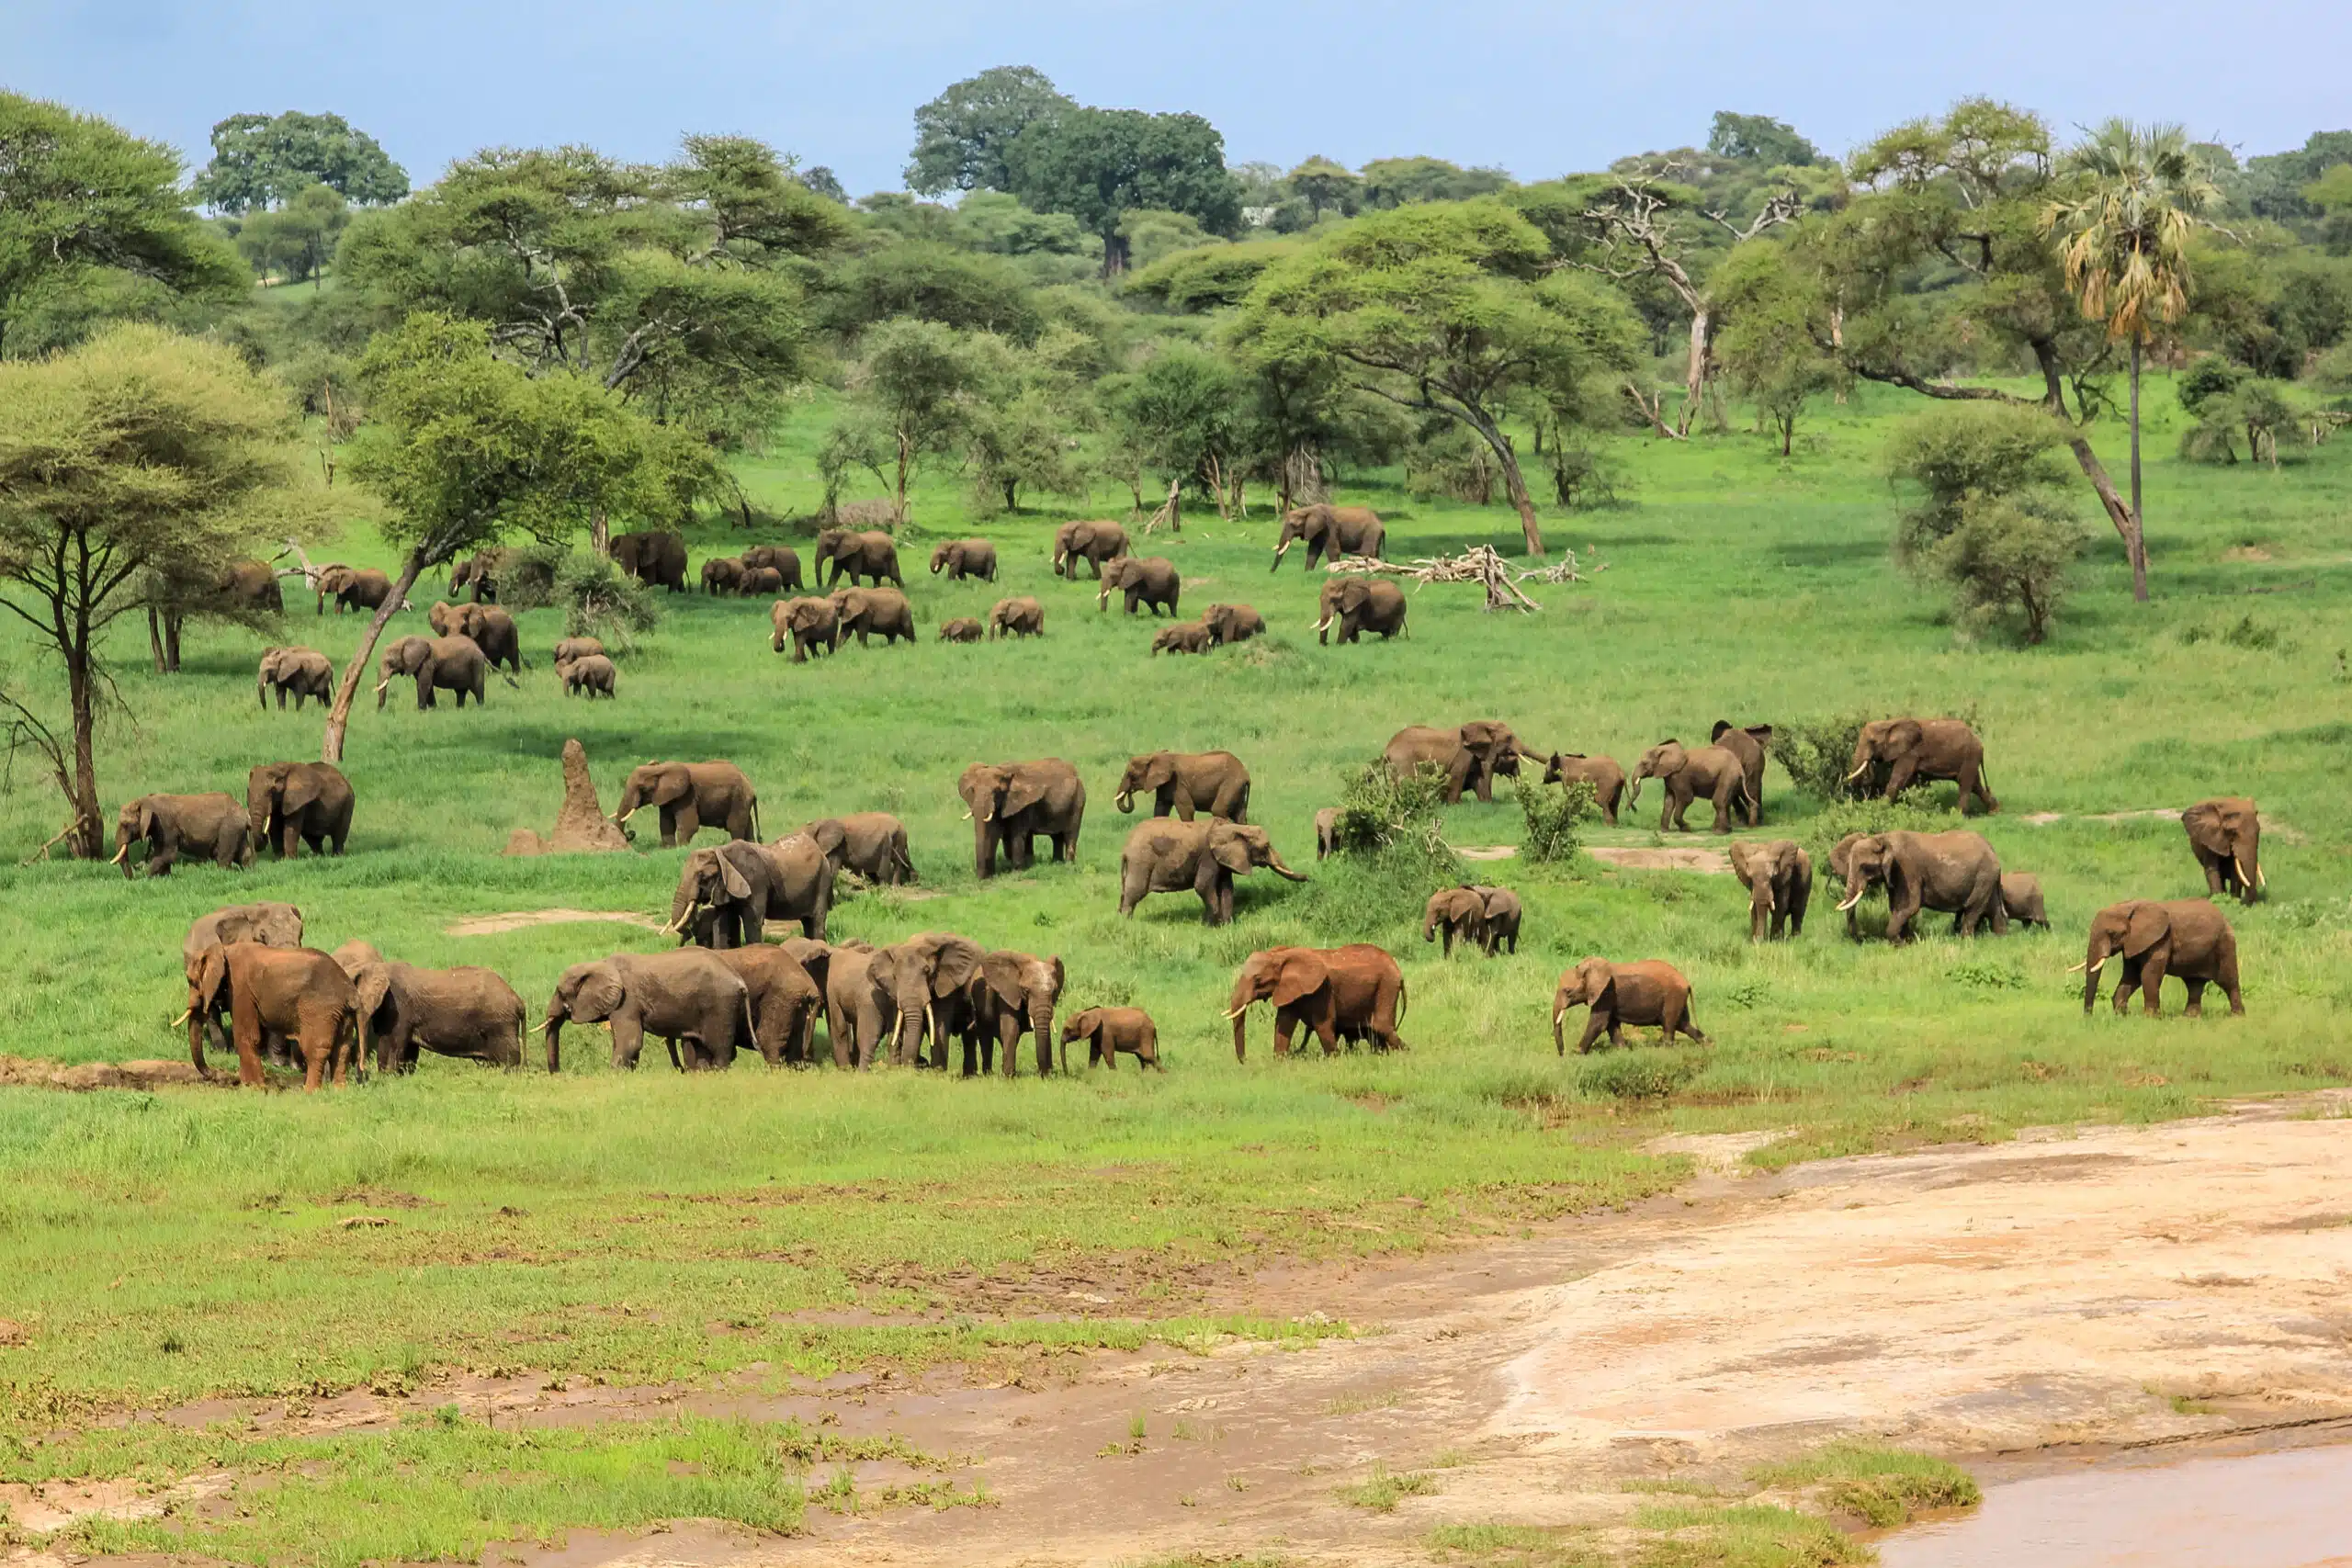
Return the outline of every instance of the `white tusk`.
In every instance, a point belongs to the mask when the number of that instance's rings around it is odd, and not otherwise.
[[[936,1021],[935,1003],[926,1001],[925,1015],[927,1030],[935,1052],[941,1047],[940,1033]]]
[[[1227,1012],[1224,1016],[1227,1021],[1230,1021],[1239,1018],[1247,1011],[1249,1004],[1245,1002],[1242,1006]]]
[[[129,852],[129,844],[127,840],[112,859],[109,864],[120,864],[126,858]]]
[[[1850,909],[1856,906],[1866,894],[1869,889],[1865,888],[1861,891],[1853,894],[1837,907],[1838,910],[1841,912]]]
[[[2256,874],[2256,886],[2267,886],[2267,873],[2257,866]]]
[[[1554,1012],[1553,1022],[1555,1028],[1559,1027],[1565,1019],[1567,1008],[1564,1006]]]
[[[973,815],[971,811],[967,810],[963,815],[961,819],[967,821],[973,820]]]
[[[634,813],[637,807],[631,807],[620,813],[615,819],[616,825],[625,823]]]
[[[2069,967],[2066,973],[2073,974],[2086,970],[2088,966],[2089,961],[2086,960]]]
[[[2251,886],[2251,880],[2247,875],[2245,869],[2241,859],[2233,855],[2233,863],[2239,880],[2242,886]]]
[[[1867,761],[1854,768],[1846,777],[1845,782],[1849,783],[1862,775],[1867,770],[1870,764]]]
[[[193,1009],[186,1010],[166,1027],[176,1029],[189,1021],[193,1015]]]

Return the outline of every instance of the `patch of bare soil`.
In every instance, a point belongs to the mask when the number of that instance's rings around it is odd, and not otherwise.
[[[2179,821],[2184,814],[2183,808],[2153,808],[2086,815],[2078,819],[2111,823],[2139,819],[2165,819]],[[2056,812],[2041,812],[2025,815],[2019,819],[2029,825],[2041,827],[2069,819],[2068,814]]]
[[[445,927],[446,934],[456,936],[481,936],[500,934],[530,927],[554,924],[591,922],[623,923],[658,931],[663,929],[662,921],[633,912],[585,910],[560,908],[469,917]]]
[[[1701,848],[1679,846],[1647,847],[1588,846],[1586,852],[1603,864],[1628,869],[1649,870],[1680,870],[1709,874],[1729,874],[1731,866],[1726,853]]]
[[[0,1086],[43,1088],[73,1091],[105,1089],[150,1089],[165,1086],[238,1087],[234,1071],[207,1079],[187,1061],[158,1060],[89,1063],[68,1066],[51,1061],[0,1055]]]
[[[1519,850],[1514,845],[1487,845],[1483,846],[1456,846],[1455,852],[1463,859],[1474,862],[1497,862],[1516,858]]]

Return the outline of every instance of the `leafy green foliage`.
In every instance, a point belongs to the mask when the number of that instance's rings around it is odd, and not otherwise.
[[[278,210],[256,210],[239,223],[234,239],[239,252],[262,277],[277,276],[290,279],[317,278],[325,269],[349,216],[345,198],[332,187],[319,183],[298,192]]]
[[[1027,66],[992,68],[953,85],[915,111],[916,142],[904,175],[910,190],[931,195],[949,190],[1012,190],[1013,178],[1009,160],[1012,145],[1025,130],[1054,119],[1077,107],[1042,73]]]
[[[1023,274],[1011,259],[928,241],[912,241],[890,245],[848,262],[833,276],[819,319],[831,331],[851,336],[893,317],[907,317],[960,330],[992,332],[1023,343],[1033,342],[1045,323]]]
[[[1514,793],[1522,814],[1524,831],[1521,856],[1538,864],[1571,863],[1581,845],[1580,825],[1598,815],[1593,786],[1589,781],[1576,780],[1549,785],[1539,783],[1530,771],[1513,778]]]
[[[1363,206],[1375,209],[1387,209],[1418,203],[1462,201],[1507,190],[1513,185],[1510,175],[1498,168],[1465,168],[1435,157],[1412,156],[1373,160],[1361,168]]]
[[[370,135],[354,129],[341,115],[289,111],[274,116],[239,113],[214,124],[211,132],[212,159],[192,182],[192,194],[207,207],[233,215],[265,210],[289,204],[312,186],[325,186],[350,205],[365,207],[392,204],[407,197],[411,188],[406,174]]]
[[[1824,804],[1847,798],[1862,786],[1860,782],[1850,784],[1846,781],[1862,727],[1873,715],[1856,711],[1832,716],[1777,720],[1771,759],[1782,767],[1798,787]]]
[[[1662,1100],[1680,1090],[1697,1077],[1705,1064],[1701,1054],[1634,1043],[1622,1049],[1607,1048],[1604,1041],[1579,1071],[1578,1087],[1586,1096],[1623,1100]],[[1630,1038],[1640,1039],[1644,1032],[1635,1030]]]
[[[1213,243],[1175,252],[1131,273],[1125,282],[1125,294],[1156,299],[1179,311],[1196,312],[1237,305],[1245,298],[1267,267],[1298,252],[1298,241],[1275,239]]]
[[[1074,107],[1035,119],[1008,144],[1005,155],[1009,188],[1035,210],[1067,213],[1103,240],[1105,275],[1125,270],[1131,244],[1121,225],[1135,209],[1161,209],[1188,215],[1212,233],[1230,234],[1239,220],[1238,187],[1225,167],[1223,137],[1206,120],[1191,114],[1154,115],[1136,110]]]
[[[564,554],[554,573],[550,601],[562,610],[565,636],[594,636],[616,648],[633,647],[636,637],[655,629],[661,622],[660,600],[650,587],[625,572],[608,558],[590,550],[572,550]]]
[[[1907,558],[1924,553],[1962,527],[1965,506],[1971,499],[1998,501],[2047,491],[2064,481],[2064,470],[2055,454],[2065,434],[2056,422],[2038,409],[2000,403],[1978,402],[1935,407],[1902,422],[1887,444],[1885,464],[1890,478],[1917,487],[1919,501],[1903,513],[1897,551]]]
[[[2030,646],[2044,642],[2052,618],[2066,592],[2068,571],[2086,546],[2086,530],[2059,502],[2039,496],[1970,497],[1962,503],[1960,525],[1928,550],[1923,564],[1951,585],[1960,616],[1982,624],[2010,611],[2018,613],[2023,641]]]
[[[1982,1500],[1981,1490],[1965,1471],[1949,1461],[1916,1451],[1850,1441],[1835,1443],[1792,1461],[1760,1466],[1749,1475],[1759,1485],[1787,1488],[1821,1486],[1831,1506],[1860,1515],[1876,1529],[1892,1529],[1921,1512],[1973,1506]]]

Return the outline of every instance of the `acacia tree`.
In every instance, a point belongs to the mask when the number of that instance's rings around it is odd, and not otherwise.
[[[935,322],[900,317],[879,324],[865,334],[864,355],[851,373],[852,410],[828,440],[837,469],[854,462],[891,487],[896,521],[907,521],[907,493],[912,477],[926,458],[955,452],[969,433],[979,396],[1006,369],[1007,346],[989,333],[964,333]]]
[[[1766,241],[1737,249],[1717,270],[1713,284],[1726,318],[1717,344],[1723,367],[1735,391],[1752,400],[1778,434],[1783,457],[1792,456],[1794,429],[1807,404],[1817,396],[1838,389],[1844,384],[1836,363],[1821,354],[1810,333],[1803,281],[1792,274],[1781,247]]]

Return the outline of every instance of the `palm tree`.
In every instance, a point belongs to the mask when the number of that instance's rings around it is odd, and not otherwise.
[[[2142,489],[2140,389],[2143,351],[2162,326],[2177,321],[2186,310],[2190,279],[2186,250],[2189,234],[2220,194],[2179,125],[2142,125],[2115,118],[2103,123],[2060,164],[2067,195],[2048,204],[2041,221],[2044,234],[2063,234],[2058,253],[2066,283],[2086,318],[2105,322],[2110,339],[2128,342],[2130,355],[2131,538],[2134,599],[2148,598]]]

